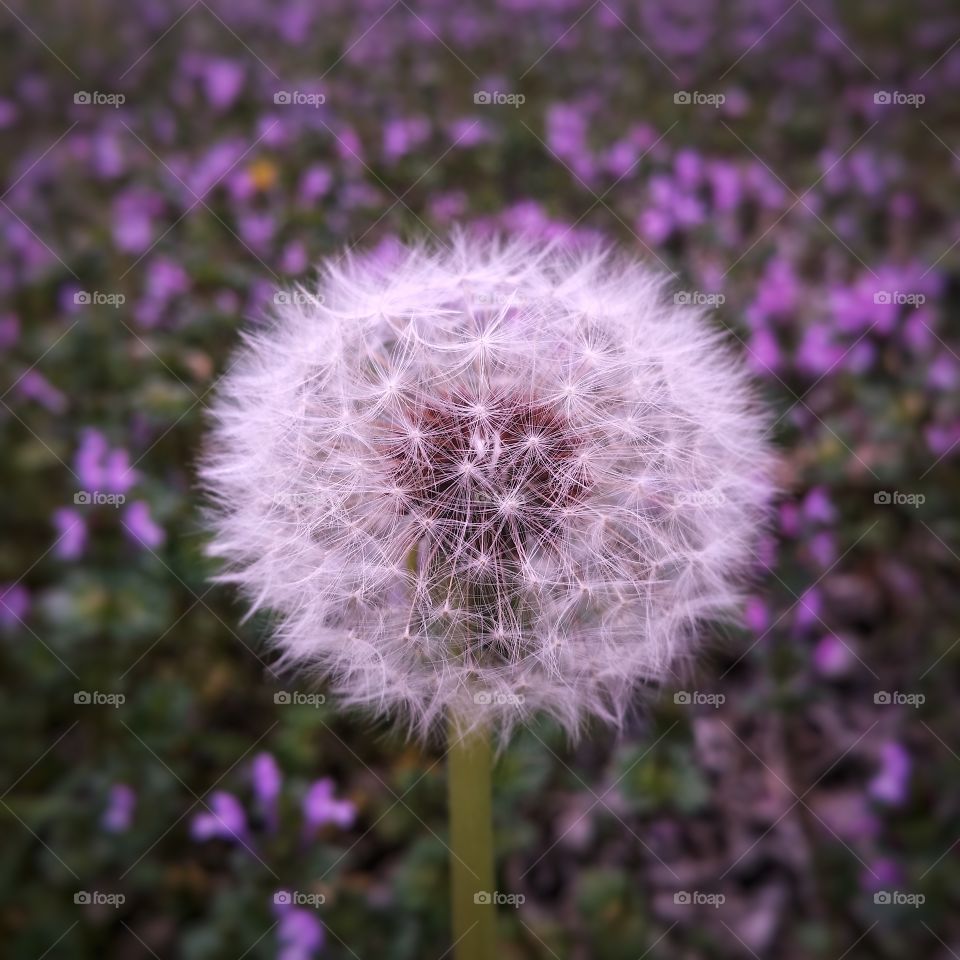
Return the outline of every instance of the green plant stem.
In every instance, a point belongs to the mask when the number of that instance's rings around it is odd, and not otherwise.
[[[449,798],[453,951],[454,960],[494,960],[496,945],[496,920],[493,896],[495,890],[491,790],[492,751],[487,731],[475,731],[462,738],[451,720],[448,731],[448,784]]]

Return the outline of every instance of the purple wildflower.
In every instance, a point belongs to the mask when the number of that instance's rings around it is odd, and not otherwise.
[[[110,790],[108,804],[101,822],[103,829],[111,833],[122,833],[129,829],[132,819],[136,804],[136,794],[130,786],[124,783],[115,783]]]
[[[324,778],[313,783],[304,798],[303,805],[303,814],[307,831],[312,833],[327,823],[332,823],[347,830],[353,824],[356,814],[356,807],[349,801],[333,799],[334,783],[331,778]]]
[[[908,797],[911,766],[910,755],[904,746],[896,741],[890,740],[883,743],[881,750],[881,762],[880,769],[868,785],[868,794],[882,804],[893,806],[902,806]]]
[[[191,823],[191,834],[195,840],[202,841],[214,838],[220,838],[232,841],[242,842],[247,834],[247,823],[244,809],[236,797],[225,791],[215,791],[211,796],[207,811],[196,814]]]

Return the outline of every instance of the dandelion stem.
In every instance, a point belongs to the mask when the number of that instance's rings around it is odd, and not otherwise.
[[[463,737],[452,719],[448,731],[448,778],[450,831],[453,952],[454,960],[493,960],[496,947],[495,891],[491,793],[492,753],[488,731],[472,731]]]

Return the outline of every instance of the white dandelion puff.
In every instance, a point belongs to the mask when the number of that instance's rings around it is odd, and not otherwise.
[[[575,734],[589,717],[619,724],[642,686],[658,686],[693,656],[705,622],[734,613],[770,497],[771,456],[765,440],[765,421],[742,365],[699,308],[672,302],[664,278],[634,260],[600,249],[574,252],[547,245],[457,234],[446,247],[411,246],[388,264],[371,256],[348,255],[321,268],[317,288],[285,298],[269,326],[250,333],[218,392],[202,476],[211,496],[212,552],[227,563],[223,579],[239,584],[255,609],[271,609],[278,619],[273,640],[281,665],[311,669],[326,677],[341,701],[400,717],[425,736],[447,715],[506,734],[530,713],[546,712]]]

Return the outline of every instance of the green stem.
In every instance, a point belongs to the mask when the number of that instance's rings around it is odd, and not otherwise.
[[[455,960],[493,960],[496,948],[496,920],[493,896],[495,890],[491,795],[492,752],[488,733],[476,730],[461,738],[452,719],[448,731],[448,775],[451,865],[452,922]]]

